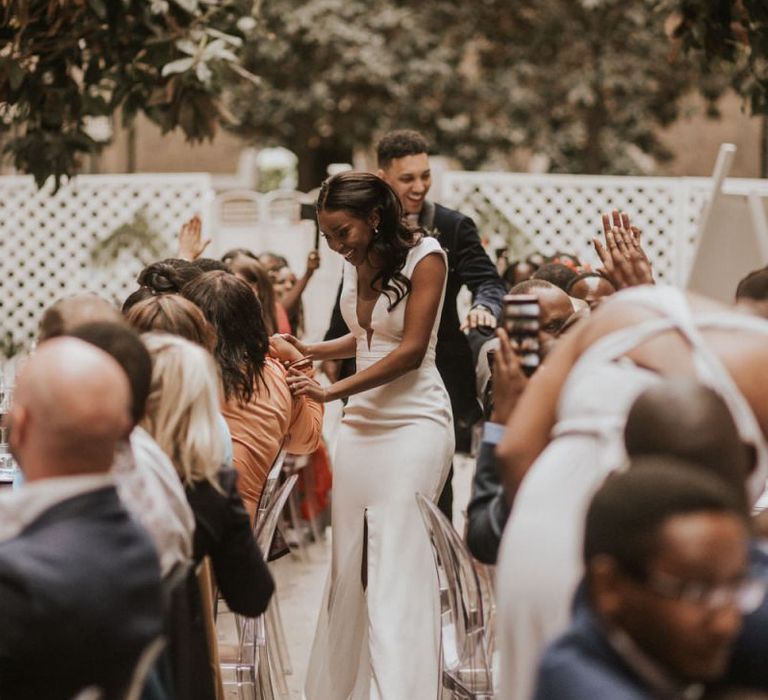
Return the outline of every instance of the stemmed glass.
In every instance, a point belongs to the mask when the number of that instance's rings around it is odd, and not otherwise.
[[[16,464],[10,452],[8,441],[8,437],[7,416],[10,410],[12,395],[12,389],[9,383],[7,383],[3,372],[0,372],[0,482],[9,482],[13,481],[16,470]]]

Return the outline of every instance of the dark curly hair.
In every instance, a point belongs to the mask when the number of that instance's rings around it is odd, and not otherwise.
[[[400,272],[404,266],[408,252],[421,238],[419,231],[411,228],[405,223],[401,203],[396,193],[384,180],[371,173],[348,171],[332,177],[323,182],[317,199],[317,211],[343,211],[366,222],[375,211],[379,216],[378,230],[374,234],[369,250],[383,264],[371,281],[371,288],[377,290],[377,282],[388,301],[388,311],[393,310],[410,292],[412,282]]]
[[[198,306],[218,334],[214,355],[221,370],[226,400],[235,399],[246,404],[253,396],[255,382],[260,379],[269,346],[261,306],[255,294],[247,284],[230,273],[221,271],[211,271],[198,276],[183,288],[182,295]]]
[[[413,130],[395,130],[384,135],[377,145],[377,161],[380,168],[387,168],[390,164],[392,160],[405,157],[411,155],[418,155],[422,153],[428,153],[429,145],[424,136],[418,132]]]

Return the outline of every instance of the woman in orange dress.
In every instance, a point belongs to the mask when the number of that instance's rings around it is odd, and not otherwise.
[[[266,331],[260,304],[250,287],[230,273],[215,271],[203,274],[184,287],[183,295],[198,306],[217,332],[218,340],[214,354],[221,370],[225,399],[221,410],[231,432],[233,447],[233,464],[240,476],[239,485],[241,496],[253,518],[270,468],[282,446],[293,454],[311,454],[321,441],[323,407],[321,403],[309,397],[292,397],[286,379],[286,371],[281,362],[301,359],[301,353],[278,337],[272,340],[271,352],[278,357],[270,357],[270,340]],[[312,377],[313,370],[309,368],[302,371]]]

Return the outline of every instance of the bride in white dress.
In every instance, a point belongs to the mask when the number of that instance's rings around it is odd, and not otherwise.
[[[333,463],[332,562],[305,685],[307,700],[401,700],[436,697],[439,681],[439,606],[436,575],[429,543],[414,496],[418,492],[436,498],[443,486],[455,447],[449,398],[434,362],[437,329],[445,292],[446,256],[437,241],[410,229],[403,223],[401,204],[395,192],[382,179],[367,173],[347,172],[327,180],[319,192],[318,211],[319,226],[331,249],[345,257],[341,310],[351,332],[342,338],[306,346],[291,337],[289,341],[315,360],[356,357],[357,373],[324,389],[303,374],[293,373],[289,378],[294,393],[325,401],[348,397]]]

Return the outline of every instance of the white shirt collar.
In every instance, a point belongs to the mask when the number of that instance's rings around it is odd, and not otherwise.
[[[18,535],[22,530],[50,508],[68,499],[93,491],[114,485],[113,475],[108,474],[83,475],[49,478],[25,483],[17,490],[7,489],[7,492],[0,492],[0,541],[8,540]]]

